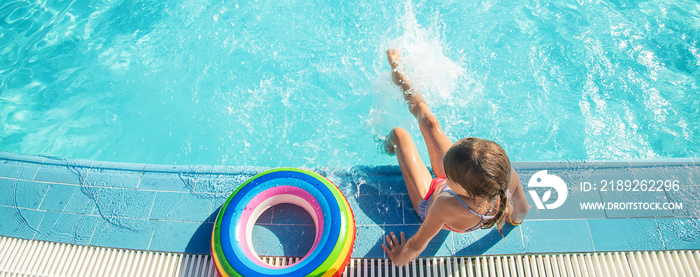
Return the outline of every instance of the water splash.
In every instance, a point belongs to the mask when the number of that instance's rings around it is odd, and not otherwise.
[[[253,176],[241,174],[235,175],[217,174],[213,174],[210,176],[206,176],[207,174],[182,173],[178,174],[180,178],[191,193],[200,198],[204,198],[227,197],[238,187],[251,177]]]
[[[424,27],[419,24],[413,9],[412,1],[408,0],[404,6],[404,15],[398,20],[396,28],[401,32],[400,36],[390,41],[388,46],[402,51],[403,60],[398,69],[409,77],[413,84],[429,102],[435,103],[453,99],[453,94],[462,80],[466,77],[466,71],[459,60],[455,61],[446,56],[446,52],[449,52],[449,46],[443,39],[441,33],[445,25],[440,21],[439,13],[435,12],[429,24]]]
[[[112,199],[115,201],[109,201],[107,206],[102,206],[99,200],[105,188],[95,186],[90,182],[87,179],[90,169],[76,164],[70,160],[67,160],[68,165],[68,169],[78,177],[81,192],[93,201],[98,212],[101,218],[114,226],[137,232],[140,229],[136,226],[133,226],[132,221],[122,216],[122,209],[125,209],[127,201],[125,200],[126,194],[122,193],[120,199]]]
[[[357,197],[365,191],[377,191],[379,185],[378,178],[367,171],[367,168],[361,167],[342,167],[322,166],[324,167],[319,167],[314,170],[317,173],[323,176],[337,186],[340,191],[347,197],[353,196]]]
[[[403,55],[398,70],[407,76],[416,90],[421,94],[431,107],[442,105],[460,105],[469,100],[454,93],[461,88],[473,88],[474,81],[463,67],[462,57],[454,61],[445,54],[449,51],[449,46],[443,39],[442,33],[445,27],[440,18],[439,12],[435,11],[432,18],[427,26],[423,26],[417,21],[413,3],[409,0],[403,5],[404,13],[389,30],[388,34],[397,34],[396,37],[386,39],[380,47],[382,55],[381,60],[387,60],[383,50],[396,47]],[[375,144],[379,152],[383,152],[384,139],[393,127],[402,127],[414,133],[418,133],[413,117],[409,113],[402,95],[397,86],[393,83],[390,70],[378,73],[372,84],[372,88],[376,92],[373,101],[373,105],[368,115],[362,117],[364,126],[373,134]],[[385,68],[389,68],[388,64],[384,61]]]
[[[685,242],[692,243],[696,242],[700,236],[700,221],[696,218],[689,218],[684,220],[675,220],[671,222],[672,223],[666,226],[672,231],[668,233],[675,235],[679,239]]]

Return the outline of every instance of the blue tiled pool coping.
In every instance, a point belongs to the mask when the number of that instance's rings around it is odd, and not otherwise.
[[[58,159],[0,152],[0,235],[77,244],[172,252],[209,253],[209,244],[213,222],[219,208],[233,190],[250,177],[269,168],[245,166],[175,166]],[[524,188],[534,173],[543,170],[561,177],[569,187],[569,198],[562,207],[552,210],[539,210],[533,206],[524,224],[514,227],[507,225],[504,238],[496,230],[481,230],[466,234],[442,231],[430,243],[421,256],[438,256],[599,251],[700,249],[700,158],[633,161],[587,162],[513,162]],[[404,231],[410,236],[418,230],[421,222],[412,207],[398,166],[361,166],[348,168],[320,168],[312,169],[333,181],[346,196],[355,214],[357,235],[353,257],[386,257],[380,246],[384,233]],[[254,240],[261,255],[303,256],[309,247],[314,228],[309,216],[295,206],[281,204],[263,214],[256,225]],[[675,179],[682,185],[679,190],[648,193],[581,191],[579,183],[616,179]],[[618,210],[581,211],[578,202],[599,202],[630,201],[683,202],[683,209],[645,212]]]

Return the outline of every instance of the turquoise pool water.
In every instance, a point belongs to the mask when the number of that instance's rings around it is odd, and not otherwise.
[[[693,1],[499,1],[409,2],[383,1],[263,1],[245,2],[213,1],[12,1],[0,3],[0,151],[69,158],[160,164],[217,164],[271,166],[348,166],[362,164],[395,164],[394,158],[379,153],[376,140],[397,125],[408,128],[419,142],[419,133],[390,79],[384,52],[390,46],[399,47],[405,54],[404,68],[422,90],[450,137],[478,136],[498,141],[515,161],[629,159],[697,157],[700,146],[700,92],[698,85],[700,74],[700,5]]]

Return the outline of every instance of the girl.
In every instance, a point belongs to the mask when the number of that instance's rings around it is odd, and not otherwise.
[[[510,162],[503,148],[491,141],[472,137],[462,139],[453,144],[443,132],[437,120],[420,94],[416,92],[403,74],[397,70],[401,54],[395,49],[388,49],[387,54],[393,73],[393,81],[402,88],[410,111],[416,118],[428,149],[431,165],[436,178],[432,178],[430,173],[418,154],[415,144],[406,130],[397,127],[391,131],[386,141],[386,152],[396,155],[413,206],[424,221],[415,235],[407,241],[402,231],[399,240],[393,232],[386,236],[386,244],[381,246],[397,266],[404,266],[418,256],[425,248],[430,240],[442,229],[458,232],[469,232],[479,229],[487,229],[496,225],[500,233],[507,217],[512,225],[521,224],[529,209],[527,202],[516,171],[511,167]]]

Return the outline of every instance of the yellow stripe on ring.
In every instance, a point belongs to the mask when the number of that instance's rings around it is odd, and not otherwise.
[[[216,255],[215,254],[211,256],[214,258],[215,262],[216,263],[214,263],[217,269],[217,270],[221,277],[229,277],[223,268],[220,266],[220,262]]]
[[[329,269],[326,273],[321,276],[331,276],[335,275],[342,265],[345,260],[345,256],[351,251],[352,244],[353,246],[354,239],[347,239],[345,244],[342,249],[340,257],[343,259],[338,259]],[[350,217],[351,221],[349,220],[348,224],[352,224],[354,225],[350,228],[350,232],[348,238],[355,238],[356,228],[355,230],[354,223],[354,216]],[[350,208],[348,204],[348,210]]]
[[[213,231],[211,242],[212,248],[211,246],[211,250],[212,254],[211,255],[214,261],[214,265],[216,266],[218,273],[220,273],[220,277],[229,277],[229,276],[223,268],[219,260],[215,250],[214,235],[215,232]]]

